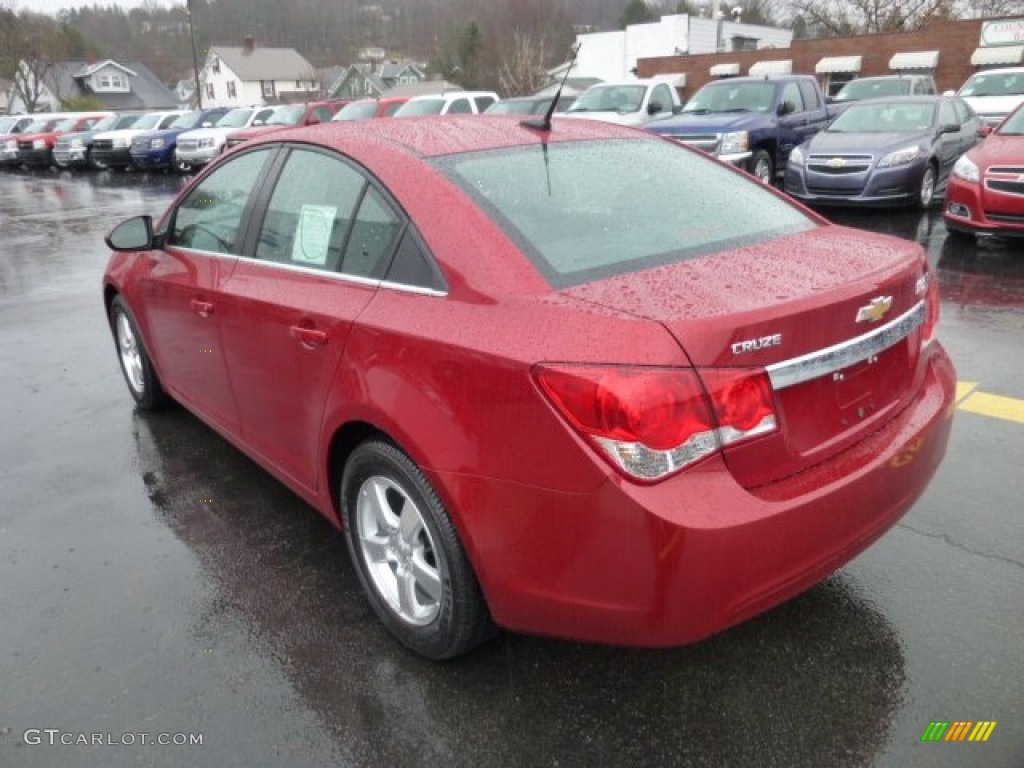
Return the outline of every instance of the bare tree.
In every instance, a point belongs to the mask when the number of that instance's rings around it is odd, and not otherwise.
[[[960,0],[956,7],[958,16],[962,18],[993,18],[1016,15],[1024,15],[1024,0]]]
[[[791,7],[794,13],[803,19],[810,33],[825,36],[839,36],[916,30],[937,19],[953,18],[955,0],[792,0]]]
[[[550,42],[544,34],[536,35],[530,31],[513,30],[499,58],[498,67],[498,75],[500,90],[505,94],[511,96],[529,94],[541,88],[547,81],[546,71],[550,60]]]
[[[73,53],[79,37],[75,31],[46,15],[23,12],[17,17],[14,32],[13,48],[7,54],[18,62],[14,75],[14,94],[24,105],[27,112],[34,112],[52,97],[58,106],[66,94],[62,93],[60,79],[56,77],[59,63],[65,60]]]

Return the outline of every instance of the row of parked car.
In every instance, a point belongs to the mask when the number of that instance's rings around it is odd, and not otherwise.
[[[155,111],[52,113],[0,117],[0,167],[44,168],[114,170],[133,168],[144,170],[175,169],[186,173],[210,162],[226,149],[268,131],[332,121],[433,114],[479,113],[500,100],[496,93],[456,91],[418,97],[319,101],[290,105]]]

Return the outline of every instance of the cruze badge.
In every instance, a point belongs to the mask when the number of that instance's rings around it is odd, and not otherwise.
[[[891,296],[874,297],[868,305],[859,308],[856,317],[856,322],[866,322],[873,323],[882,319],[892,306],[893,301]]]
[[[737,355],[781,345],[782,341],[782,333],[736,342],[731,344],[732,354]]]
[[[845,160],[840,157],[832,157],[828,162],[829,167],[834,168],[840,168],[845,166]]]

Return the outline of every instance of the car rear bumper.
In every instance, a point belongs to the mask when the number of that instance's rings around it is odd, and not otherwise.
[[[586,641],[643,646],[671,646],[697,641],[775,606],[827,577],[893,526],[926,489],[945,452],[952,423],[955,376],[952,364],[938,343],[931,344],[923,384],[907,407],[882,429],[825,464],[770,487],[750,490],[739,487],[720,459],[710,460],[660,484],[636,485],[613,474],[594,492],[579,494],[448,473],[428,473],[461,512],[458,522],[495,620],[509,629]]]

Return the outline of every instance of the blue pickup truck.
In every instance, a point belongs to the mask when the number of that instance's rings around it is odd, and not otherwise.
[[[689,101],[678,115],[646,126],[647,130],[706,151],[743,168],[766,183],[770,183],[783,173],[790,151],[824,128],[831,117],[824,95],[814,77],[799,75],[770,75],[766,76],[731,78],[706,84]]]

